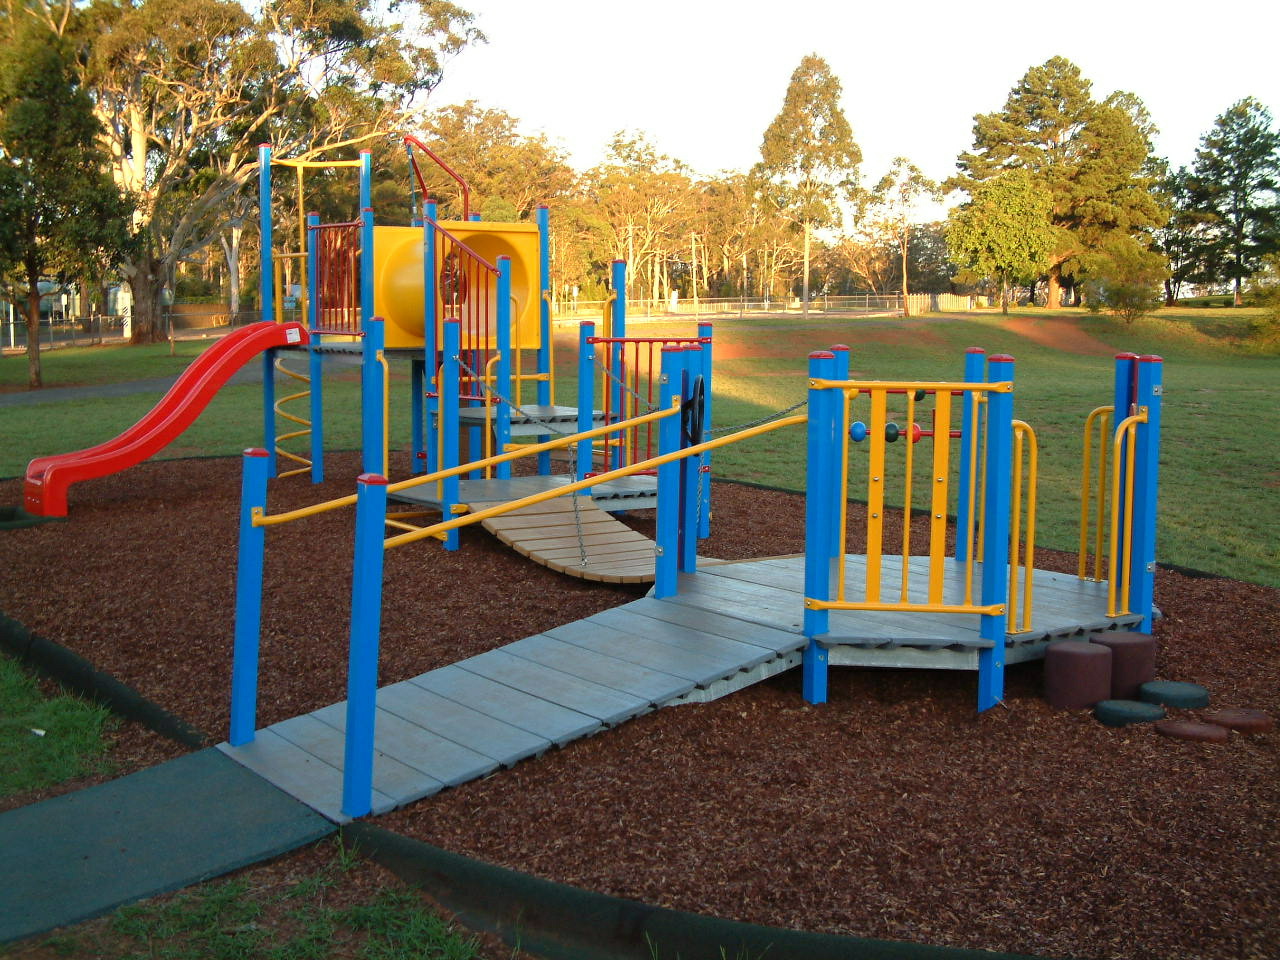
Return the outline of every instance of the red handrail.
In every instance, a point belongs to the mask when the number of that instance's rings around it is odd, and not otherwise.
[[[468,220],[470,216],[470,189],[465,180],[435,153],[418,139],[410,135],[406,135],[403,142],[412,147],[416,147],[421,150],[438,166],[449,176],[457,182],[461,190],[462,196],[462,220]],[[412,171],[417,181],[425,203],[428,193],[425,183],[411,149],[409,155]]]

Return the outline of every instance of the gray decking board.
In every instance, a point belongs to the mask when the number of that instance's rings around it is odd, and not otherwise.
[[[723,655],[710,656],[682,649],[648,637],[633,635],[601,623],[595,623],[587,619],[545,631],[548,636],[623,660],[690,680],[698,686],[704,686],[734,673],[739,669],[731,658]]]
[[[648,699],[642,699],[542,664],[514,656],[502,649],[488,651],[458,663],[458,667],[594,718],[612,727],[652,707]]]
[[[779,654],[802,648],[806,643],[805,638],[796,631],[785,630],[736,616],[733,611],[720,611],[676,605],[647,596],[626,606],[631,609],[657,619],[767,648]]]
[[[236,747],[223,743],[217,747],[234,760],[330,820],[343,824],[351,819],[341,812],[343,772],[340,766],[331,765],[268,728],[259,731],[250,743]],[[383,812],[393,809],[396,803],[375,788],[373,796],[373,810]]]
[[[462,669],[455,664],[412,678],[409,682],[439,695],[469,706],[496,719],[523,729],[561,745],[596,732],[604,725],[597,719]]]
[[[773,658],[774,652],[762,647],[658,620],[635,611],[626,606],[599,612],[588,618],[589,622],[608,625],[635,635],[648,637],[686,651],[722,657],[729,663],[736,664],[738,669],[748,668]]]
[[[659,705],[687,693],[697,685],[692,680],[648,668],[635,663],[569,643],[544,634],[529,637],[503,647],[504,652],[646,699],[652,705]]]
[[[519,761],[542,753],[551,748],[551,741],[427,690],[406,680],[381,689],[378,693],[378,707],[488,758],[502,766],[510,766]]]
[[[375,719],[375,749],[415,769],[446,786],[455,786],[487,775],[500,767],[498,760],[472,750],[379,706]],[[346,717],[346,701],[313,712],[313,716],[341,732],[345,731]]]

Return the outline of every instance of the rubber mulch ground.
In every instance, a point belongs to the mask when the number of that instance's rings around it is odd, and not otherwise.
[[[1039,697],[1041,667],[1032,663],[1010,669],[1006,703],[978,717],[971,673],[834,669],[830,704],[806,707],[795,675],[784,676],[709,705],[670,708],[381,818],[383,825],[457,852],[611,894],[758,923],[954,946],[1087,958],[1273,958],[1280,955],[1280,733],[1240,736],[1221,746],[1171,741],[1147,726],[1109,729],[1082,712],[1055,712]],[[226,736],[239,478],[237,459],[153,463],[72,489],[71,521],[0,534],[0,610],[77,652],[219,740]],[[387,555],[381,681],[393,682],[624,602],[639,591],[580,583],[531,565],[481,533],[467,533],[457,554],[426,544]],[[269,531],[260,723],[264,725],[343,699],[350,581],[350,517],[331,515]],[[1280,590],[1162,570],[1157,577],[1159,677],[1208,686],[1215,706],[1257,707],[1280,717]],[[798,496],[717,483],[713,537],[701,552],[728,559],[798,552],[802,548],[803,500]],[[322,490],[294,481],[273,486],[272,511],[351,492],[354,460],[335,456]],[[116,752],[125,770],[173,753],[131,727]],[[1072,557],[1040,550],[1039,566],[1073,570]],[[0,483],[0,504],[20,501],[19,481]]]

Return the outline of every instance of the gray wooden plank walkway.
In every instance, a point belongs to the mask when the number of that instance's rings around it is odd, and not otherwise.
[[[678,597],[644,598],[386,687],[378,691],[375,733],[374,813],[380,813],[596,733],[661,706],[716,698],[794,666],[807,640],[799,633],[803,612],[803,558],[779,557],[753,561],[709,564],[680,578]],[[977,616],[874,612],[832,612],[831,633],[820,641],[830,649],[832,664],[975,669],[981,641]],[[219,746],[225,753],[330,819],[340,822],[345,702],[259,730],[255,741],[243,747]],[[1134,618],[1106,617],[1106,585],[1081,581],[1072,576],[1036,570],[1033,631],[1006,639],[1006,661],[1037,657],[1051,638],[1127,626]],[[901,563],[885,557],[883,597],[897,596]],[[963,570],[948,563],[945,596],[950,602],[963,594]],[[927,582],[927,558],[912,557],[909,572],[914,592]],[[845,560],[850,595],[861,580],[865,557]]]

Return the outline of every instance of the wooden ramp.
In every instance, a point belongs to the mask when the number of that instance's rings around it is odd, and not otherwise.
[[[608,514],[589,497],[566,495],[481,521],[483,527],[524,556],[556,571],[587,580],[612,583],[647,583],[655,579],[655,543]],[[496,504],[491,502],[470,501],[468,505],[474,512]]]

